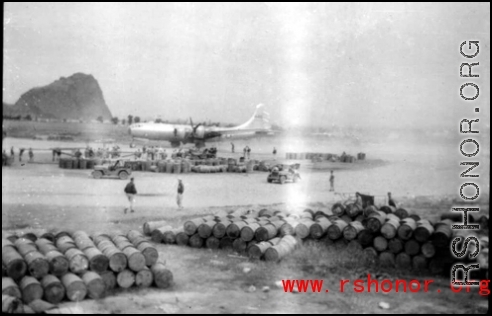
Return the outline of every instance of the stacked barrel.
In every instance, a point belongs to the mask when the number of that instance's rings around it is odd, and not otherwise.
[[[173,283],[173,275],[166,267],[156,250],[139,231],[131,231],[126,234],[116,232],[111,234],[97,233],[90,236],[82,231],[38,235],[31,233],[20,236],[2,231],[2,294],[16,298],[26,304],[41,300],[51,304],[56,304],[66,301],[78,302],[87,298],[96,299],[104,297],[117,287],[127,289],[132,287],[143,288],[154,286],[161,288],[167,288]]]
[[[280,212],[272,212],[265,209],[259,212],[237,211],[229,214],[225,213],[214,216],[208,216],[192,219],[185,222],[179,228],[174,228],[165,222],[149,222],[144,224],[144,233],[151,237],[153,241],[158,243],[173,244],[195,248],[222,249],[233,250],[242,255],[249,256],[253,258],[271,261],[279,261],[297,248],[300,244],[300,239],[294,236],[294,230],[290,224],[295,218],[286,216]]]
[[[219,159],[196,160],[194,161],[195,165],[191,167],[191,171],[197,173],[221,173],[225,172],[240,173],[248,173],[259,170],[260,162],[255,160],[250,160],[246,163],[239,163],[234,159],[230,158],[230,159],[217,158]]]
[[[229,172],[242,173],[251,172],[254,170],[260,170],[260,162],[255,160],[251,160],[246,163],[237,164],[236,159],[214,158],[212,159],[203,159],[199,160],[181,159],[149,160],[132,160],[128,162],[133,171],[146,171],[158,173],[172,173],[176,174],[187,173],[220,173]],[[93,169],[95,165],[109,163],[99,159],[91,160],[64,158],[59,159],[59,167],[65,169]]]
[[[464,233],[452,229],[453,221],[444,216],[439,220],[429,220],[416,215],[410,214],[404,209],[387,206],[378,207],[371,205],[362,210],[362,208],[353,203],[346,204],[338,203],[332,207],[333,213],[348,224],[343,230],[343,234],[346,241],[353,240],[359,243],[365,254],[378,261],[380,266],[392,267],[404,270],[422,271],[427,270],[434,274],[449,273],[451,267],[458,259],[451,253],[450,246],[454,238]],[[481,246],[485,246],[488,252],[488,237],[482,236],[480,240]],[[330,244],[337,240],[337,235],[328,234],[328,243]],[[489,233],[487,228],[487,233],[481,231],[482,235]],[[462,246],[464,237],[459,242]],[[354,214],[354,208],[358,210]],[[333,228],[330,225],[329,231]],[[483,217],[480,221],[484,221]]]
[[[352,163],[358,160],[365,160],[367,154],[363,153],[358,153],[357,156],[347,155],[340,155],[329,153],[320,153],[306,152],[304,153],[286,153],[286,159],[291,160],[302,160],[306,159],[314,162],[333,161]]]
[[[209,165],[197,165],[191,167],[191,171],[197,173],[218,173],[227,172],[228,170],[228,165],[217,165],[213,166]]]
[[[59,164],[59,168],[66,169],[93,169],[95,164],[95,160],[91,159],[87,159],[67,158],[60,158],[58,164]]]
[[[458,249],[462,249],[465,237],[462,231],[451,229],[453,221],[445,216],[438,221],[426,219],[408,213],[406,209],[387,206],[377,207],[373,205],[364,208],[356,203],[339,203],[334,204],[329,211],[315,211],[308,209],[296,214],[288,214],[284,212],[265,210],[248,212],[238,211],[227,214],[212,215],[193,219],[185,222],[181,227],[173,228],[165,222],[154,222],[146,223],[144,229],[145,234],[152,236],[152,240],[157,243],[174,244],[196,248],[223,249],[231,249],[242,255],[269,261],[278,261],[290,254],[305,240],[316,240],[325,244],[348,247],[352,254],[361,251],[373,261],[378,262],[380,266],[417,271],[427,270],[434,274],[449,273],[451,265],[458,260],[451,252],[450,246],[454,238],[462,236],[458,243]],[[488,267],[488,233],[478,236],[482,255],[472,260],[479,262],[484,268]],[[484,217],[475,219],[484,228],[488,219]],[[462,260],[470,260],[468,256]]]

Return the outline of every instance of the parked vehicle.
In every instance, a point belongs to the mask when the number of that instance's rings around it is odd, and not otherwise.
[[[109,166],[105,165],[95,165],[92,175],[95,179],[99,179],[103,177],[118,177],[119,179],[126,180],[132,173],[131,163],[127,162],[123,163],[118,159],[115,164]]]
[[[281,170],[277,167],[274,167],[270,173],[267,178],[268,183],[271,183],[276,182],[282,184],[286,183],[287,182],[292,182],[296,183],[297,182],[301,179],[299,174],[296,169],[290,168],[287,170]]]

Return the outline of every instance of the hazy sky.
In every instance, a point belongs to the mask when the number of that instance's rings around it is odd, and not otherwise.
[[[67,77],[77,72],[92,74],[100,83],[106,102],[114,116],[123,117],[129,114],[167,119],[187,118],[192,116],[195,121],[209,120],[240,124],[248,119],[257,103],[264,103],[274,123],[291,126],[310,125],[373,126],[377,127],[436,126],[455,129],[460,119],[475,116],[470,107],[480,106],[480,120],[488,125],[490,121],[490,3],[402,3],[392,4],[370,3],[348,4],[342,3],[118,3],[4,3],[4,50],[3,101],[14,104],[21,94],[34,87],[46,85],[62,77]],[[460,62],[471,62],[460,55],[459,47],[462,41],[480,40],[480,53],[474,60],[479,78],[467,79],[459,77]],[[459,86],[470,81],[480,85],[480,97],[471,105],[459,98]]]

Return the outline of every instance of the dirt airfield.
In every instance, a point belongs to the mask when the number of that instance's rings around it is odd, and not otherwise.
[[[372,193],[381,204],[388,190],[396,191],[395,198],[410,212],[426,217],[437,217],[458,201],[454,183],[445,180],[448,174],[447,163],[429,167],[418,161],[371,159],[346,166],[336,165],[314,165],[301,160],[301,183],[267,184],[265,172],[212,174],[164,174],[145,172],[134,172],[138,194],[134,214],[122,214],[127,202],[123,191],[126,181],[115,179],[92,179],[89,170],[65,170],[50,162],[51,152],[40,152],[38,161],[33,163],[18,163],[2,169],[2,229],[17,232],[58,229],[81,230],[88,232],[142,230],[143,223],[152,220],[167,220],[174,228],[182,225],[186,219],[240,209],[257,210],[264,208],[294,212],[307,208],[328,210],[335,201],[356,191]],[[199,249],[169,245],[156,245],[160,255],[174,275],[174,286],[168,290],[149,289],[111,292],[105,299],[61,304],[79,313],[132,313],[141,314],[202,313],[293,313],[486,313],[488,309],[488,298],[478,294],[478,287],[473,287],[470,292],[453,293],[449,288],[450,278],[422,273],[412,275],[404,272],[381,270],[377,266],[364,264],[363,259],[350,257],[343,249],[325,248],[321,243],[305,243],[303,247],[279,263],[252,261],[231,251]],[[340,279],[352,280],[368,274],[389,279],[433,279],[428,293],[355,293],[349,286],[343,294],[339,290]],[[330,293],[286,293],[277,284],[284,279],[323,279]],[[185,183],[184,209],[180,211],[176,208],[175,195],[178,176]],[[336,191],[341,194],[329,193],[329,172],[336,169]],[[488,195],[483,195],[480,201],[481,210],[488,214]],[[433,174],[422,189],[420,175]],[[267,158],[269,153],[265,150],[252,159]],[[283,159],[286,153],[280,153],[277,161],[289,163]],[[381,309],[380,302],[389,303],[389,309]],[[40,143],[21,140],[34,147]],[[225,145],[218,150],[225,155],[227,150]]]

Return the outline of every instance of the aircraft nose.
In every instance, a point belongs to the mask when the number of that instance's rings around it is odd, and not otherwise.
[[[132,135],[132,128],[131,127],[132,126],[128,127],[128,134],[131,135]]]

